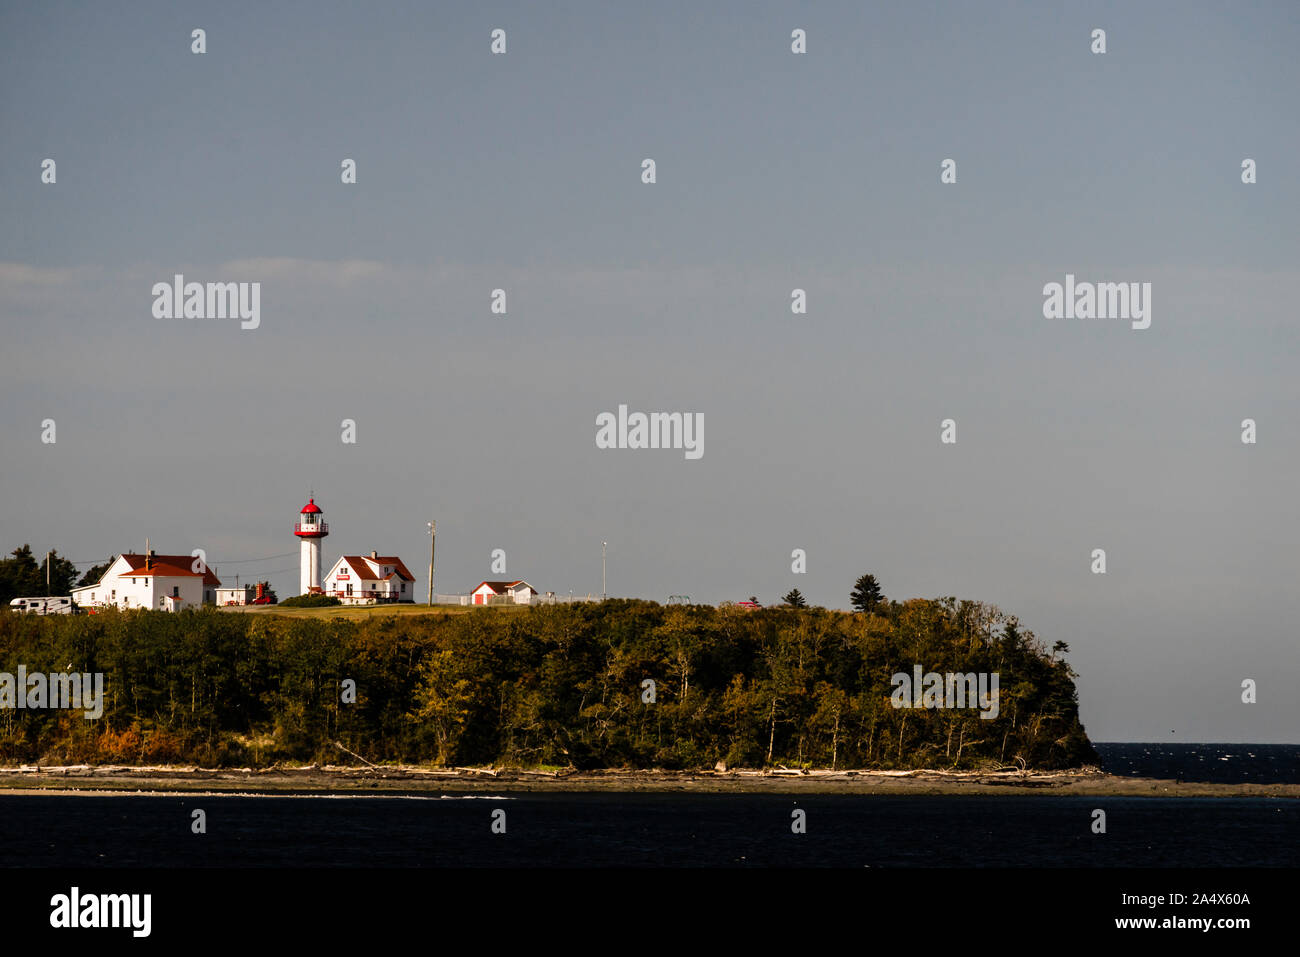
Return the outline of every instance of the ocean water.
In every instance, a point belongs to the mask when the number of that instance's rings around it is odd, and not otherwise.
[[[891,797],[581,793],[465,799],[212,796],[0,796],[0,865],[7,867],[584,867],[706,866],[711,867],[1155,867],[1296,866],[1298,801],[1278,799],[1203,799],[1000,796]],[[1107,812],[1107,834],[1091,833],[1092,811],[1099,806]],[[207,834],[191,833],[192,811],[200,807],[207,815]],[[506,833],[492,833],[493,815],[504,811]],[[792,833],[795,811],[803,812],[807,833]]]
[[[1009,867],[1161,868],[1293,867],[1300,863],[1300,800],[1280,798],[1110,798],[1039,795],[972,796],[774,795],[604,792],[494,795],[314,796],[79,794],[0,795],[0,866],[5,867],[717,867],[841,867],[854,868]],[[1295,745],[1202,745],[1100,744],[1098,750],[1111,773],[1199,781],[1300,782]],[[1091,825],[1097,807],[1107,814],[1107,833],[1094,835]],[[196,808],[205,812],[207,833],[195,835],[190,828]],[[801,811],[805,833],[791,830]]]
[[[1300,784],[1300,744],[1193,744],[1151,743],[1096,743],[1095,747],[1102,759],[1102,769],[1116,775],[1173,779],[1187,782]]]

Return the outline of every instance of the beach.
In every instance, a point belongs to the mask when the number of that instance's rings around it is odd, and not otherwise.
[[[0,768],[0,793],[174,793],[309,794],[528,793],[618,793],[912,795],[1019,795],[1218,798],[1300,798],[1300,784],[1195,782],[1107,774],[1095,768],[1048,772],[1022,771],[869,770],[817,771],[786,769],[707,771],[674,771],[654,770],[550,771],[484,768],[436,768],[405,766],[359,768],[340,766],[276,767],[262,770],[159,766],[77,766]]]

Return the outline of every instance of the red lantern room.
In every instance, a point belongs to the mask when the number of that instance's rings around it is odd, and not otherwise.
[[[328,525],[321,518],[323,512],[314,502],[314,495],[300,511],[299,521],[295,526],[295,534],[301,538],[323,538],[329,534]]]

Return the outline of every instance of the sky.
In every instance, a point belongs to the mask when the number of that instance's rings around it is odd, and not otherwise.
[[[1,4],[0,9],[0,548],[54,549],[85,567],[121,551],[204,552],[225,584],[268,578],[282,597],[298,592],[296,513],[313,491],[331,529],[323,559],[372,551],[401,555],[426,593],[430,519],[438,521],[436,591],[464,593],[485,578],[524,578],[541,591],[600,595],[602,541],[611,596],[776,602],[796,586],[812,604],[846,609],[855,578],[870,571],[891,599],[950,596],[993,602],[1045,641],[1069,643],[1084,723],[1094,741],[1298,741],[1300,665],[1293,614],[1300,461],[1297,184],[1300,8],[1293,4],[789,3],[274,3]],[[1080,281],[1151,283],[1151,323],[1044,317],[1044,285]],[[704,451],[597,448],[596,416],[619,409],[703,416]],[[257,328],[226,319],[156,318],[153,286],[185,281],[261,283]],[[1258,682],[1258,702],[1241,702],[1243,679]],[[506,314],[491,312],[493,289],[506,291]],[[807,53],[792,53],[792,30],[805,30]],[[1254,159],[1257,182],[1242,183],[1242,160]],[[806,291],[807,312],[792,312],[792,290]]]

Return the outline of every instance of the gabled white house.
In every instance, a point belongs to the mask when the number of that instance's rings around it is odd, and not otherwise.
[[[202,571],[195,571],[196,559],[188,555],[159,555],[151,550],[144,554],[125,553],[115,558],[98,583],[72,589],[73,601],[83,607],[100,608],[114,606],[121,608],[143,608],[172,611],[215,603],[217,590],[222,584],[210,567],[202,566]]]
[[[484,581],[471,592],[470,603],[476,605],[503,603],[530,604],[536,592],[525,580],[513,581]]]
[[[345,604],[371,604],[385,602],[414,602],[414,576],[397,556],[379,556],[373,550],[369,556],[341,556],[322,581],[322,589],[325,595],[336,597]]]

